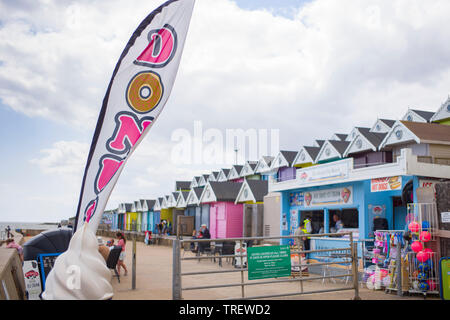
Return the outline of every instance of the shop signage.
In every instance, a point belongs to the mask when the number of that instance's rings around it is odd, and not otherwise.
[[[371,192],[391,191],[392,190],[401,190],[402,182],[402,177],[400,176],[395,176],[393,177],[389,177],[373,179],[371,181]]]
[[[294,193],[290,193],[290,206],[302,206],[304,201],[304,196],[303,192],[292,192]]]
[[[373,205],[369,204],[368,207],[370,213],[374,216],[386,217],[385,216],[386,206],[384,205]]]
[[[297,180],[302,184],[307,184],[317,182],[341,179],[347,178],[349,173],[349,162],[345,161],[337,164],[325,165],[321,165],[297,170]]]
[[[436,183],[436,181],[434,180],[427,180],[419,179],[419,187],[425,187],[423,188],[430,187],[434,188]]]
[[[450,223],[450,212],[441,212],[441,222],[444,223]]]
[[[264,279],[269,278],[286,277],[291,275],[291,257],[289,245],[282,245],[280,246],[272,246],[250,247],[248,249],[248,280]]]
[[[298,227],[298,211],[295,209],[291,210],[290,211],[290,234],[293,234]]]
[[[42,290],[41,287],[41,280],[37,261],[33,260],[28,261],[23,261],[23,271],[25,284],[27,295],[27,300],[40,300],[39,296]]]
[[[337,188],[305,192],[304,195],[304,206],[307,207],[321,206],[334,205],[345,205],[353,203],[353,189],[350,185],[349,187]]]

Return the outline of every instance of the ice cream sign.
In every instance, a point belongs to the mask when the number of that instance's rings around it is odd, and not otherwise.
[[[307,207],[319,206],[336,205],[345,205],[353,203],[353,188],[350,186],[346,187],[329,189],[323,190],[304,192],[304,206]]]
[[[392,190],[400,190],[402,185],[402,180],[401,176],[395,176],[393,177],[389,177],[372,179],[371,182],[371,192],[391,191]]]
[[[314,183],[339,179],[344,179],[348,177],[349,169],[349,161],[343,161],[336,164],[325,164],[315,167],[311,167],[303,169],[298,169],[297,174],[297,179],[299,184],[303,184]]]

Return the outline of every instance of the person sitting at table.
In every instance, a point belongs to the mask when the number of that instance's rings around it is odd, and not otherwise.
[[[202,224],[199,233],[198,238],[201,239],[210,239],[211,237],[210,233],[206,225],[207,224]],[[201,254],[205,249],[210,247],[210,242],[199,242],[198,245],[198,249]]]
[[[197,231],[194,229],[192,233],[192,237],[193,239],[197,239]],[[190,242],[190,247],[191,251],[194,251],[195,249],[195,242]]]

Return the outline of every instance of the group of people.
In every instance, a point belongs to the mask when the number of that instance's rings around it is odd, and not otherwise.
[[[194,228],[192,235],[193,239],[210,239],[211,235],[209,229],[208,229],[206,224],[202,224],[200,230],[197,232]],[[195,242],[191,242],[191,251],[196,252],[202,251],[205,247],[209,246],[209,242],[199,242],[195,248]]]
[[[160,235],[170,234],[172,229],[172,226],[170,220],[168,223],[166,220],[162,220],[159,224],[156,225],[159,236]]]
[[[297,229],[294,234],[296,237],[302,236],[299,238],[295,238],[300,242],[296,243],[304,249],[302,250],[310,250],[310,240],[307,236],[303,236],[301,235],[304,235],[312,233],[311,221],[308,219],[304,219],[306,220],[302,221]],[[333,217],[334,226],[330,228],[331,233],[337,233],[344,228],[343,222],[338,214],[334,214]],[[323,227],[321,227],[318,233],[324,233]]]
[[[13,233],[11,232],[11,228],[9,225],[5,228],[5,232],[7,237],[5,242],[6,244],[6,248],[11,248],[16,249],[18,253],[21,260],[22,262],[24,259],[23,252],[23,248],[17,243],[15,241]]]
[[[126,255],[125,251],[126,243],[126,239],[123,233],[122,232],[118,232],[116,233],[117,241],[118,239],[117,244],[116,244],[114,239],[111,239],[106,242],[106,247],[110,250],[116,246],[122,247],[121,248],[121,253],[120,253],[116,268],[118,274],[120,275],[121,268],[123,268],[125,273],[123,274],[126,276],[128,272],[127,268],[124,262]],[[107,258],[107,254],[104,254],[100,251],[104,256],[106,261]]]

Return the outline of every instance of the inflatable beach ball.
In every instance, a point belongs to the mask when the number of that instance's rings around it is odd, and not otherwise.
[[[416,241],[411,244],[411,249],[415,252],[417,253],[423,250],[423,246],[421,242],[417,241]]]
[[[408,228],[411,232],[416,233],[419,231],[420,227],[420,225],[416,222],[414,221],[409,224]]]
[[[423,249],[422,251],[418,252],[416,256],[417,260],[422,263],[427,261],[429,259],[430,255],[426,253]]]
[[[430,232],[426,231],[423,231],[421,232],[419,237],[421,241],[426,242],[427,242],[431,240],[431,236]]]
[[[428,275],[426,273],[420,272],[418,275],[417,279],[421,282],[428,280]]]
[[[430,267],[428,263],[420,263],[418,266],[418,270],[422,273],[427,273],[429,271]]]
[[[418,288],[420,289],[418,290],[425,291],[423,292],[428,291],[429,287],[428,283],[426,282],[419,282]]]
[[[434,255],[434,254],[433,250],[429,248],[426,248],[422,251],[424,251],[428,258],[428,259],[433,257]]]

